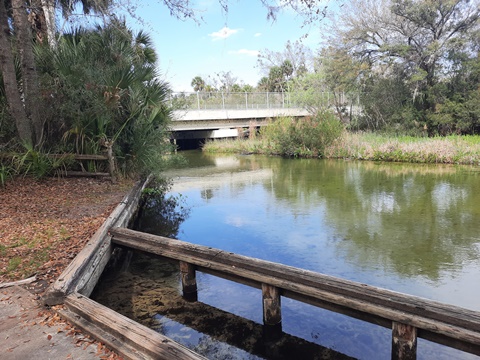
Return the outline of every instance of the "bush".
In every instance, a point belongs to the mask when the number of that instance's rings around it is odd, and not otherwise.
[[[302,119],[280,118],[261,129],[261,138],[271,153],[285,156],[318,157],[323,157],[325,154],[325,149],[329,146],[342,135],[344,128],[340,121],[331,113],[326,112],[316,114],[315,116]]]

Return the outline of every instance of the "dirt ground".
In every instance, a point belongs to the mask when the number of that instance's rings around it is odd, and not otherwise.
[[[50,284],[54,282],[70,262],[84,246],[133,185],[132,181],[123,181],[113,184],[107,180],[72,178],[51,178],[38,181],[27,178],[20,178],[7,183],[5,187],[0,187],[0,284],[35,277],[35,281],[22,286],[34,295],[32,299],[38,301]],[[49,321],[51,326],[62,321],[54,311],[45,309],[36,315],[45,323]],[[117,356],[106,349],[99,358],[117,359]],[[5,295],[7,290],[2,290],[2,300],[13,298]],[[103,346],[91,340],[86,340],[98,346]],[[22,336],[29,338],[28,332]]]
[[[128,191],[132,184],[129,180],[113,184],[107,180],[68,178],[51,178],[39,181],[22,177],[7,183],[5,187],[0,189],[0,283],[23,279],[36,275],[37,280],[34,284],[36,293],[42,293],[47,285],[54,281],[82,248]]]

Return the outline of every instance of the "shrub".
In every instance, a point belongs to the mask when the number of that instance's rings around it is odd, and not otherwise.
[[[285,156],[322,157],[325,155],[325,149],[329,146],[342,135],[344,128],[340,121],[331,113],[327,112],[323,112],[303,119],[280,118],[263,128],[261,132],[262,139],[267,147],[271,149],[271,152],[277,154]]]

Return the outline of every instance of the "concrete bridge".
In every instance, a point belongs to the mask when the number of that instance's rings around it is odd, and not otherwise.
[[[237,137],[247,129],[253,127],[258,128],[265,125],[268,119],[273,119],[284,116],[293,117],[303,117],[309,115],[308,111],[295,103],[291,98],[291,93],[274,93],[270,92],[254,93],[198,92],[194,93],[173,93],[169,101],[172,107],[178,109],[174,111],[174,120],[172,126],[172,139],[176,142],[195,141],[208,139]],[[334,96],[324,92],[323,101],[326,108],[333,106]],[[345,103],[350,102],[346,96],[342,96],[340,100]]]
[[[173,141],[200,139],[238,137],[241,130],[253,127],[257,128],[265,125],[268,119],[274,119],[282,116],[301,117],[308,115],[307,111],[292,102],[289,93],[231,93],[217,92],[211,93],[198,92],[194,93],[173,93],[170,100],[172,107],[181,109],[174,111],[174,120],[171,127]]]
[[[269,109],[250,109],[236,110],[228,109],[206,110],[188,110],[190,111],[179,110],[175,111],[173,123],[171,127],[174,139],[223,138],[239,136],[239,129],[246,129],[252,126],[256,128],[263,126],[267,123],[267,119],[272,119],[284,116],[295,117],[302,117],[308,115],[307,110],[300,108],[271,108]]]

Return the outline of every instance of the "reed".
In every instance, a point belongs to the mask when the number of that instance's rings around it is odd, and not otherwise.
[[[324,147],[323,154],[309,151],[305,144],[299,142],[294,149],[301,149],[295,152],[293,156],[304,157],[344,158],[342,159],[399,162],[420,163],[434,163],[480,165],[480,136],[420,137],[382,135],[373,133],[350,133],[344,130],[340,136]],[[275,143],[261,135],[255,139],[242,139],[209,141],[203,146],[204,151],[214,153],[248,153],[272,155],[293,155],[279,152]]]

